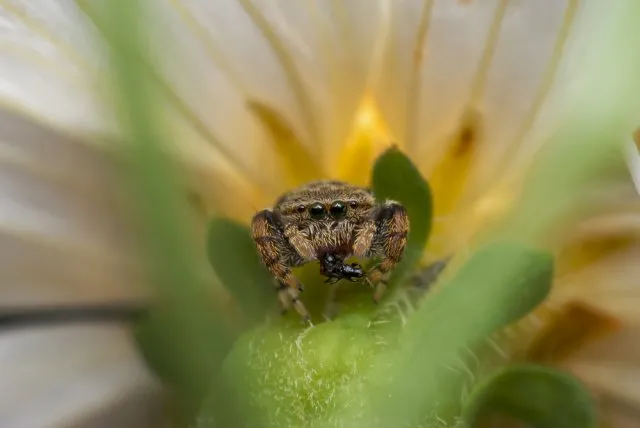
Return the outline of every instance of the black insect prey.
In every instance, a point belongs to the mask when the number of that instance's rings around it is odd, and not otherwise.
[[[344,279],[354,282],[360,279],[364,276],[364,272],[362,268],[358,263],[346,264],[344,262],[344,258],[334,253],[325,253],[320,259],[320,270],[321,274],[327,277],[326,283],[334,283]]]

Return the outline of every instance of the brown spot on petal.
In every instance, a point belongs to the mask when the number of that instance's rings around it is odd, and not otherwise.
[[[633,134],[633,139],[635,143],[637,149],[640,151],[640,128],[637,128]]]
[[[621,236],[612,235],[608,236],[597,236],[576,240],[561,248],[557,256],[556,274],[560,277],[564,275],[579,271],[593,265],[617,252],[625,249],[634,244],[634,238],[631,236]]]
[[[481,116],[476,110],[468,110],[465,113],[461,121],[460,126],[451,150],[452,155],[457,158],[473,154],[477,148],[478,143],[481,135]]]
[[[620,329],[621,325],[618,319],[583,302],[574,301],[568,303],[563,307],[558,315],[551,319],[544,329],[534,339],[527,353],[527,359],[547,363],[552,363],[566,358],[583,348],[588,344]]]
[[[469,178],[482,136],[482,118],[479,112],[474,109],[468,109],[462,116],[458,126],[443,144],[446,144],[448,149],[441,160],[428,178],[433,191],[435,213],[435,217],[449,217],[461,208],[461,200],[470,183]],[[442,248],[435,250],[449,253],[453,249],[446,247],[454,242],[451,241]],[[442,223],[436,226],[435,234],[448,232],[436,229],[440,227],[448,227]],[[471,207],[464,207],[464,212]]]

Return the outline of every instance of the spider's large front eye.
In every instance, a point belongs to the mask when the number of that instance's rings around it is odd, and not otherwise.
[[[322,219],[325,215],[326,214],[325,207],[321,204],[319,203],[315,203],[317,204],[314,204],[309,207],[309,211],[311,218],[317,220]]]
[[[337,201],[331,205],[330,209],[330,213],[332,217],[336,219],[340,219],[344,217],[345,216],[347,207],[346,206],[343,202]]]

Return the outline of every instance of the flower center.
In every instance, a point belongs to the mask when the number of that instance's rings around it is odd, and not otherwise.
[[[374,161],[382,151],[391,145],[400,143],[394,141],[386,124],[372,96],[365,96],[355,114],[352,128],[340,153],[334,174],[341,179],[358,185],[367,186]]]

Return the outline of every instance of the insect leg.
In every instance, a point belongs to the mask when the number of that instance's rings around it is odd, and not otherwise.
[[[367,279],[375,288],[374,297],[374,301],[379,302],[386,290],[386,281],[382,278],[398,264],[402,257],[406,245],[409,228],[409,219],[404,207],[397,203],[392,201],[387,201],[376,213],[374,218],[376,227],[376,231],[370,248],[367,257],[383,257],[380,264],[367,273]]]
[[[257,213],[252,220],[251,229],[252,237],[256,244],[261,260],[278,282],[278,295],[285,311],[291,304],[305,321],[310,321],[310,316],[304,305],[299,299],[299,292],[303,287],[293,274],[291,268],[301,264],[304,260],[289,243],[285,237],[279,221],[271,210],[264,210]]]
[[[339,284],[338,280],[330,282],[329,290],[326,301],[324,311],[324,317],[328,320],[333,320],[338,313],[338,306],[336,300],[337,291]]]

